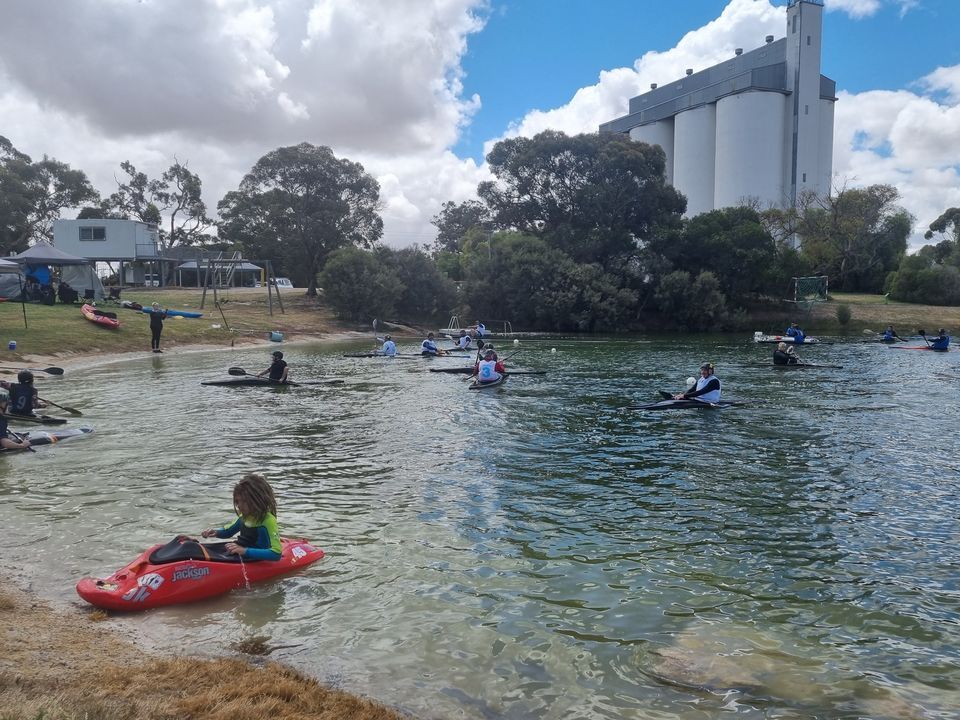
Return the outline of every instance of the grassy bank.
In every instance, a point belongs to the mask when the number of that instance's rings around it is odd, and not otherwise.
[[[921,328],[934,335],[941,326],[954,334],[960,332],[960,307],[919,305],[890,301],[887,296],[851,293],[831,293],[831,301],[817,304],[811,312],[809,326],[822,333],[832,332],[873,330],[880,332],[888,325],[892,325],[901,334],[912,334]],[[844,303],[851,309],[851,318],[845,329],[837,319],[837,308]]]
[[[203,312],[203,317],[198,319],[170,317],[164,323],[161,347],[167,349],[181,345],[229,346],[233,343],[266,338],[270,331],[280,331],[288,338],[356,329],[340,325],[329,311],[298,289],[282,290],[283,313],[274,297],[272,316],[265,289],[239,288],[219,292],[219,308],[214,305],[212,295],[208,292],[204,308],[200,308],[202,291],[194,289],[125,289],[123,297],[147,306],[156,301],[161,307]],[[99,309],[116,313],[121,324],[116,330],[100,327],[84,319],[77,305],[51,305],[0,303],[0,360],[5,364],[22,362],[30,355],[62,357],[74,354],[118,353],[150,350],[149,316],[104,302],[98,304]],[[7,349],[12,339],[18,344],[15,352]]]
[[[174,720],[194,718],[209,720],[402,720],[405,716],[376,702],[324,686],[290,668],[250,656],[236,647],[231,658],[151,657],[97,621],[104,617],[96,611],[81,614],[57,612],[6,582],[0,594],[0,631],[6,642],[0,661],[0,720]]]

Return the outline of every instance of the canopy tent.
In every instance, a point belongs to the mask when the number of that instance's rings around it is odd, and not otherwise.
[[[91,263],[88,259],[70,254],[58,249],[46,241],[42,241],[18,254],[8,258],[24,264],[37,265],[52,265],[56,266],[75,265],[82,265]]]
[[[70,287],[78,293],[80,298],[89,299],[91,293],[95,301],[103,300],[105,293],[103,285],[100,279],[96,274],[93,265],[85,266],[64,266],[61,270],[61,281],[68,283]]]
[[[4,259],[0,259],[0,297],[4,297],[12,300],[19,300],[22,290],[24,279],[19,264]]]

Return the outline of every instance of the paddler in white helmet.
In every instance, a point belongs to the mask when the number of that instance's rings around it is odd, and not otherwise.
[[[673,399],[677,400],[684,399],[696,399],[704,402],[715,403],[719,401],[721,396],[721,384],[719,379],[714,375],[715,369],[713,363],[709,362],[704,362],[700,368],[700,378],[689,388],[685,392],[674,395]]]

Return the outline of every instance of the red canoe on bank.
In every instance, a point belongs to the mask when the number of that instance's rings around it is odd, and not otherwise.
[[[150,547],[128,565],[107,578],[82,578],[75,587],[81,598],[100,608],[124,611],[137,611],[167,605],[192,602],[212,597],[308,566],[324,557],[324,551],[309,544],[306,540],[281,538],[282,554],[280,561],[241,561],[240,557],[208,550],[209,546],[181,535],[167,544]]]
[[[103,312],[88,304],[84,304],[81,308],[82,315],[88,320],[96,324],[113,329],[119,328],[119,322],[115,313],[109,312]]]

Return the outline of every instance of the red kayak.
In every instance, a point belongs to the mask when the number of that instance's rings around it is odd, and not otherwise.
[[[923,351],[946,352],[950,351],[950,348],[947,348],[938,350],[933,348],[929,346],[907,346],[893,345],[888,348],[894,350],[918,350]]]
[[[96,324],[113,329],[119,328],[119,322],[115,313],[109,312],[103,312],[88,304],[84,304],[81,308],[82,315],[88,320]]]
[[[324,558],[324,551],[309,544],[306,540],[281,538],[282,554],[280,561],[243,561],[240,557],[218,550],[224,543],[203,544],[185,536],[178,536],[167,544],[150,547],[128,565],[107,578],[82,578],[75,587],[81,598],[100,608],[124,611],[136,611],[167,605],[192,602],[212,597],[304,567]]]

